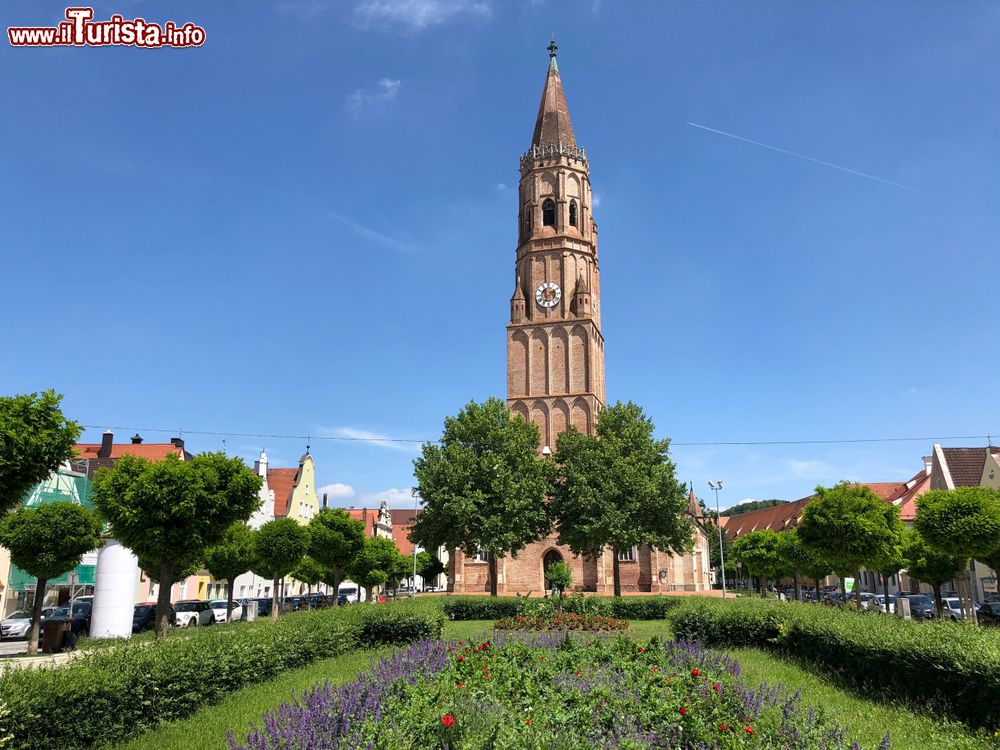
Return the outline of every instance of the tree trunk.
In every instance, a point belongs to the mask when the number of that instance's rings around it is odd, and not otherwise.
[[[227,605],[226,623],[230,622],[234,607],[233,600],[233,593],[235,578],[228,580]]]
[[[490,552],[492,553],[488,553],[488,558],[490,585],[490,596],[495,598],[498,594],[497,571],[498,567],[497,560],[497,554]]]
[[[619,556],[617,548],[613,548],[613,595],[616,597],[621,597],[620,563]]]
[[[28,634],[27,651],[27,655],[35,655],[38,651],[38,644],[40,632],[40,615],[47,587],[47,579],[37,579],[35,592],[32,609],[32,619]]]
[[[941,589],[940,584],[932,584],[932,589],[937,616],[939,620],[943,620],[943,609],[941,603]]]
[[[839,574],[838,576],[840,581],[841,597],[841,602],[846,602],[846,578],[844,574]]]
[[[334,585],[333,583],[334,606],[339,606],[339,588],[342,581],[340,568],[332,567]]]
[[[971,559],[969,566],[967,575],[969,587],[969,605],[970,619],[973,624],[978,626],[978,617],[976,605],[976,591],[975,576],[974,572],[975,568],[975,561]]]
[[[861,579],[860,570],[857,570],[855,574],[854,597],[856,606],[860,611],[861,607],[861,587],[859,584]]]
[[[156,634],[158,639],[166,638],[169,627],[169,616],[171,593],[174,572],[172,564],[161,562],[159,574],[159,586],[156,613]]]
[[[759,592],[762,599],[766,597],[766,586],[765,577],[762,575],[757,576],[758,586]]]
[[[797,569],[794,573],[794,592],[796,602],[801,602],[801,588],[800,581],[799,572]]]
[[[819,578],[814,579],[816,595],[815,602],[817,603],[821,603],[820,582]]]
[[[272,620],[277,620],[279,615],[279,610],[280,602],[279,591],[280,579],[276,574],[273,579],[272,598],[272,607],[271,616]]]
[[[886,614],[889,614],[889,600],[888,579],[888,575],[882,574],[883,591],[883,595],[885,600]]]

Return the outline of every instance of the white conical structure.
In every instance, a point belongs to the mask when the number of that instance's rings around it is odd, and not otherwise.
[[[90,636],[94,638],[128,638],[132,632],[135,592],[139,568],[137,557],[117,540],[109,538],[98,551],[95,575],[94,597],[90,630]]]

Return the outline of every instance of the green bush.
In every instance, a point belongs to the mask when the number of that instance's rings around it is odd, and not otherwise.
[[[184,717],[244,686],[265,681],[315,660],[339,655],[359,647],[440,638],[444,621],[439,609],[395,604],[300,612],[288,615],[276,621],[264,620],[238,627],[200,629],[158,642],[124,643],[116,647],[96,650],[59,667],[9,670],[0,677],[0,688],[8,713],[0,719],[0,737],[14,735],[8,750],[34,750],[38,748],[83,749],[116,742],[149,729],[162,722]]]
[[[1000,727],[1000,632],[947,622],[916,622],[865,611],[839,610],[815,605],[743,599],[726,601],[704,599],[685,603],[670,615],[675,635],[715,646],[747,646],[771,649],[814,664],[862,689],[928,706],[934,706],[973,726]]]
[[[655,596],[618,597],[588,596],[578,593],[564,598],[562,604],[563,611],[583,615],[593,615],[632,620],[653,620],[666,618],[668,612],[683,602],[682,597]],[[537,599],[522,597],[487,597],[483,596],[455,597],[450,596],[443,599],[444,614],[451,620],[496,620],[519,615],[550,616],[555,610],[555,600],[551,598]]]

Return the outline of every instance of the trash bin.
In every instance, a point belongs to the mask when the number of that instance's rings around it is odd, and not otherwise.
[[[46,653],[56,653],[62,649],[64,640],[67,632],[71,629],[71,622],[67,620],[65,621],[58,621],[48,620],[45,624],[41,647],[41,650]]]

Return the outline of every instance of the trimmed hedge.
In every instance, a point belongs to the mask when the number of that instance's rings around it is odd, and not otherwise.
[[[435,609],[396,604],[377,606],[362,606],[293,613],[273,622],[269,620],[233,627],[196,629],[158,642],[123,643],[116,647],[95,650],[56,668],[7,670],[0,678],[0,691],[8,713],[0,719],[0,737],[14,735],[8,750],[36,750],[40,748],[81,749],[119,742],[163,722],[184,717],[242,687],[272,679],[284,671],[363,647],[403,643],[441,637],[444,616]]]
[[[905,621],[897,617],[790,602],[782,603],[748,599],[723,601],[702,599],[686,602],[670,615],[676,637],[702,641],[705,645],[751,647],[773,650],[817,665],[863,689],[946,710],[952,716],[974,726],[1000,727],[1000,632],[955,623]]]
[[[563,599],[562,611],[577,614],[588,614],[632,620],[648,620],[665,619],[670,611],[681,604],[682,597],[657,596],[613,597],[572,595]],[[522,615],[546,615],[555,611],[555,599],[534,599],[523,597],[449,596],[443,599],[444,614],[451,620],[495,620]]]

